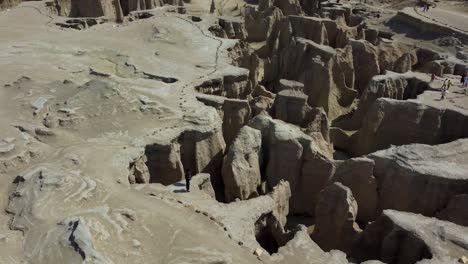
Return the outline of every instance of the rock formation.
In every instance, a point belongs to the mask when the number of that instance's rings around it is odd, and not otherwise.
[[[415,143],[431,144],[431,145],[444,143],[468,136],[468,126],[466,125],[468,121],[467,115],[455,110],[432,107],[415,101],[401,101],[382,98],[378,98],[364,117],[361,128],[351,138],[352,141],[350,151],[353,155],[357,156],[370,153],[379,150],[387,148],[391,145],[401,145]],[[404,115],[400,114],[403,110]]]
[[[466,227],[462,227],[449,222],[438,220],[434,218],[427,218],[417,214],[386,210],[379,218],[365,229],[360,247],[362,251],[370,257],[376,259],[380,259],[386,263],[414,263],[424,259],[431,259],[440,263],[456,263],[457,259],[466,254],[468,247],[466,239],[463,234],[466,234]],[[442,232],[434,232],[433,229],[440,230]]]
[[[358,207],[350,189],[340,183],[334,183],[321,191],[318,198],[315,215],[315,226],[311,237],[323,250],[328,251],[332,249],[338,249],[349,252],[359,237],[360,230],[359,226],[355,222],[358,211]]]
[[[223,164],[222,173],[224,185],[225,200],[231,202],[236,199],[245,200],[259,196],[258,189],[261,182],[260,165],[261,167],[261,133],[258,131],[245,125],[240,131],[229,148]]]

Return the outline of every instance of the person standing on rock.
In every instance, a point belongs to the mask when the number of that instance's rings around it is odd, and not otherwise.
[[[186,192],[190,192],[190,181],[192,177],[192,174],[190,169],[186,169],[185,172],[186,188]]]
[[[461,76],[460,82],[463,86],[464,84],[464,83],[466,75],[464,72]]]
[[[445,85],[443,85],[441,89],[441,96],[440,100],[444,100],[445,98],[445,97],[447,90]]]
[[[435,74],[433,73],[431,73],[431,78],[430,82],[433,82],[435,79]]]
[[[450,87],[452,84],[451,80],[448,80],[446,89],[447,91],[451,88]]]

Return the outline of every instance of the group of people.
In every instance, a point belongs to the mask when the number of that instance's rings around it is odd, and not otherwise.
[[[421,11],[424,12],[428,12],[430,7],[430,4],[426,3],[422,6],[422,7]]]
[[[440,90],[441,90],[441,99],[439,100],[444,100],[446,95],[450,88],[452,84],[451,79],[450,81],[447,77],[443,82],[443,83]],[[461,77],[460,82],[462,88],[464,88],[464,92],[467,96],[468,94],[468,76],[465,74],[464,73]],[[431,81],[432,83],[435,79],[435,75],[433,72],[431,75]]]

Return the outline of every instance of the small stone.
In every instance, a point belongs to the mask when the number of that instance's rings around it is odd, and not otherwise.
[[[134,248],[140,248],[141,246],[141,242],[135,239],[133,239],[132,242]]]
[[[458,261],[459,263],[468,264],[468,257],[464,256],[462,256]]]
[[[261,248],[257,248],[254,252],[254,256],[255,255],[259,257],[263,254],[263,252]]]

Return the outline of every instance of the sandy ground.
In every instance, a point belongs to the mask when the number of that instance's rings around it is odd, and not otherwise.
[[[174,201],[154,198],[138,189],[130,187],[127,179],[129,162],[143,153],[145,144],[171,139],[187,128],[204,130],[220,123],[215,112],[196,101],[193,88],[201,79],[231,66],[226,51],[235,41],[218,39],[206,33],[214,18],[205,14],[205,2],[192,3],[189,8],[199,9],[203,22],[195,24],[188,16],[157,10],[154,17],[121,25],[107,23],[82,31],[61,28],[54,25],[56,18],[49,13],[42,2],[26,2],[15,8],[0,12],[0,141],[13,149],[0,153],[2,164],[0,175],[0,204],[3,213],[8,206],[11,192],[15,190],[14,177],[26,174],[34,167],[42,167],[42,175],[23,189],[9,210],[17,213],[13,226],[21,226],[25,233],[10,230],[11,214],[0,213],[0,263],[81,263],[82,259],[68,247],[62,247],[67,243],[61,226],[79,219],[80,226],[88,226],[94,263],[212,263],[222,261],[229,263],[258,263],[252,252],[228,237],[225,231],[206,216],[200,215]],[[44,99],[44,107],[35,115],[33,105]],[[144,77],[154,76],[174,80],[169,82]],[[44,137],[34,135],[38,129],[50,134]],[[55,124],[49,129],[44,126],[47,119]]]

